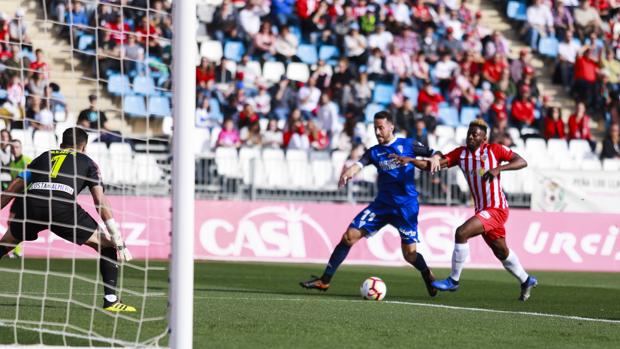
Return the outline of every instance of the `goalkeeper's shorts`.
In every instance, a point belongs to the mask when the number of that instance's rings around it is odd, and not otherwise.
[[[15,198],[10,211],[15,215],[8,220],[11,233],[14,237],[23,241],[35,241],[38,237],[38,233],[44,230],[48,229],[61,238],[79,245],[84,244],[95,232],[98,227],[97,223],[79,204],[53,203],[50,209],[50,205],[37,205],[30,199]]]

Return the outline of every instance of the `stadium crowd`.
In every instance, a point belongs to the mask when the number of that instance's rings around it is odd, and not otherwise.
[[[519,128],[523,137],[586,139],[595,144],[589,126],[590,113],[599,113],[590,99],[580,100],[566,125],[548,96],[543,96],[538,89],[535,70],[530,62],[531,50],[521,50],[517,59],[509,59],[509,43],[500,32],[493,32],[484,26],[480,13],[471,10],[467,1],[310,1],[235,1],[225,0],[216,6],[212,0],[199,5],[200,29],[204,35],[223,46],[224,56],[214,56],[205,51],[196,69],[197,99],[196,121],[198,126],[210,128],[224,126],[217,140],[217,146],[255,146],[267,138],[266,146],[301,149],[334,149],[349,150],[368,136],[358,122],[369,121],[373,112],[386,108],[396,115],[397,125],[403,134],[427,143],[427,135],[433,133],[437,124],[464,125],[476,117],[484,118],[493,127],[492,140],[508,145],[514,144],[507,127]],[[279,81],[267,78],[267,71],[280,64],[285,65]],[[577,69],[576,96],[594,96],[583,92],[582,71]],[[308,74],[288,73],[301,64],[307,66]]]

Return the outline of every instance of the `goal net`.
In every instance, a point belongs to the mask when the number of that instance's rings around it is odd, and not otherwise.
[[[114,290],[121,302],[136,308],[136,313],[117,313],[103,310],[104,284],[100,272],[100,253],[86,246],[70,243],[47,230],[41,231],[35,241],[26,241],[0,261],[0,345],[124,346],[129,347],[168,346],[169,259],[171,252],[172,219],[170,142],[172,127],[171,59],[172,55],[172,4],[170,0],[29,0],[1,0],[0,6],[0,127],[3,131],[0,145],[2,190],[6,191],[12,182],[30,161],[46,151],[59,148],[64,130],[79,125],[88,131],[87,155],[97,164],[112,211],[126,245],[135,259],[118,264],[118,281]],[[108,231],[86,187],[76,200],[97,222],[103,231]],[[3,235],[7,232],[11,204],[2,210],[0,222]]]

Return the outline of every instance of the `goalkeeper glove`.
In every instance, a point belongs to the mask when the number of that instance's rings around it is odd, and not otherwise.
[[[122,262],[130,262],[133,258],[130,252],[127,248],[120,234],[120,230],[118,225],[115,220],[112,218],[105,221],[105,223],[111,238],[118,252],[119,257]]]

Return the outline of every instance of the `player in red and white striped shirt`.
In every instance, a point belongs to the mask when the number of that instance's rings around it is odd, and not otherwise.
[[[433,286],[442,291],[456,291],[459,287],[460,275],[469,253],[468,239],[481,234],[485,241],[506,269],[521,282],[521,294],[519,299],[523,301],[528,300],[532,288],[538,284],[536,278],[527,274],[521,265],[515,252],[509,249],[505,241],[506,232],[504,226],[509,214],[508,205],[500,184],[502,171],[518,170],[527,166],[527,162],[519,155],[503,145],[487,143],[487,133],[488,127],[483,120],[477,119],[470,123],[466,140],[466,146],[459,147],[445,155],[438,154],[434,155],[440,157],[442,168],[448,167],[459,166],[466,178],[475,202],[475,215],[457,228],[455,236],[455,246],[452,258],[452,270],[449,278],[433,282]],[[408,158],[398,157],[400,162],[412,162],[421,169],[429,169],[428,162]]]

